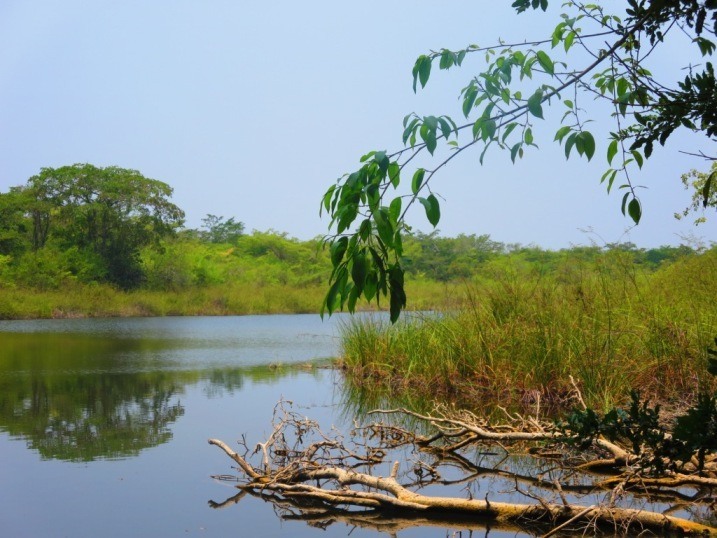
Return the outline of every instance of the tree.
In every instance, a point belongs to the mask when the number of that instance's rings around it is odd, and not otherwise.
[[[202,219],[203,226],[206,230],[201,234],[204,239],[212,243],[235,243],[238,238],[241,237],[244,231],[244,223],[235,221],[233,217],[225,221],[224,217],[208,214],[206,218]]]
[[[73,246],[94,253],[102,260],[108,281],[125,288],[135,287],[143,279],[139,258],[140,248],[174,232],[183,222],[184,212],[169,200],[173,190],[166,183],[145,177],[137,171],[116,167],[99,168],[89,164],[77,164],[57,168],[43,168],[39,174],[30,178],[25,186],[15,189],[22,197],[22,207],[30,222],[33,249],[40,249],[52,238],[64,246]]]
[[[717,83],[712,62],[697,63],[714,55],[717,29],[717,0],[627,0],[622,15],[609,13],[603,5],[571,1],[564,3],[560,20],[551,35],[541,40],[482,47],[475,45],[456,51],[442,49],[419,56],[413,68],[414,91],[427,85],[433,68],[445,70],[462,64],[467,55],[485,54],[486,68],[471,79],[459,94],[466,122],[459,124],[447,115],[433,116],[406,115],[403,124],[403,149],[391,153],[384,150],[371,151],[360,158],[361,168],[342,177],[325,192],[320,208],[331,216],[328,235],[333,269],[322,311],[332,312],[345,306],[353,312],[358,299],[388,297],[392,321],[396,320],[405,304],[402,237],[410,228],[404,219],[409,208],[417,203],[423,206],[428,221],[435,227],[441,216],[439,200],[433,189],[435,178],[452,160],[468,150],[481,150],[480,162],[491,147],[508,152],[513,162],[536,145],[532,128],[550,110],[557,108],[562,119],[553,139],[563,146],[567,159],[571,154],[591,160],[597,151],[596,137],[587,128],[590,120],[582,102],[597,100],[610,109],[614,128],[607,137],[607,169],[600,179],[609,193],[615,185],[622,191],[621,212],[639,224],[643,210],[632,175],[651,155],[657,142],[661,145],[679,128],[704,134],[711,142],[717,138]],[[648,63],[666,53],[673,38],[687,34],[694,46],[695,58],[685,58],[685,76],[681,81],[660,80],[648,70]],[[547,9],[548,0],[515,0],[513,6],[519,14],[530,10]],[[415,167],[414,159],[427,153],[438,160],[433,168]],[[707,201],[715,187],[709,184],[702,194]],[[699,154],[714,161],[717,157]]]
[[[713,161],[710,172],[704,173],[700,172],[694,169],[680,177],[685,188],[693,191],[691,204],[680,213],[675,213],[675,218],[680,219],[686,217],[691,213],[695,213],[701,211],[708,207],[717,207],[717,188],[712,188],[712,185],[717,182],[717,161]],[[697,225],[705,222],[707,218],[703,215],[695,219],[694,223]]]

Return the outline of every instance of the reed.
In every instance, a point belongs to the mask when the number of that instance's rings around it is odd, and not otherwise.
[[[461,306],[432,315],[412,316],[394,326],[376,318],[358,318],[345,325],[342,332],[342,357],[352,383],[360,385],[381,385],[394,393],[403,391],[420,392],[424,398],[450,397],[469,402],[496,401],[548,406],[566,404],[574,390],[570,376],[576,380],[587,403],[600,409],[620,403],[633,387],[661,400],[687,400],[712,378],[706,375],[706,348],[717,333],[717,248],[697,256],[689,256],[654,272],[635,267],[618,254],[609,253],[589,262],[568,259],[547,272],[506,263],[466,285]]]

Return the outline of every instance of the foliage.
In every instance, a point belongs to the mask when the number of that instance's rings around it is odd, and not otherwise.
[[[207,241],[213,243],[235,243],[238,238],[244,233],[244,224],[241,222],[235,222],[235,219],[232,217],[225,221],[224,217],[208,214],[206,218],[202,219],[203,227],[206,231],[201,232],[201,237]]]
[[[709,173],[703,173],[693,169],[689,172],[680,176],[685,189],[693,191],[691,204],[680,213],[675,213],[675,218],[680,219],[686,217],[691,213],[695,213],[709,207],[717,207],[717,174],[717,161],[714,161]],[[695,219],[694,223],[697,225],[707,221],[703,213],[701,216]]]
[[[123,288],[137,287],[143,277],[139,257],[141,248],[171,234],[183,221],[184,213],[169,200],[173,190],[165,183],[144,177],[137,171],[115,167],[99,168],[89,164],[76,164],[55,169],[46,167],[37,175],[30,178],[25,186],[15,188],[0,198],[6,200],[3,205],[11,208],[13,219],[3,222],[2,236],[6,238],[23,239],[28,249],[36,252],[47,247],[61,249],[76,249],[87,254],[86,262],[90,264],[99,263],[93,273],[104,273],[106,280]],[[20,250],[16,244],[14,251]]]
[[[697,470],[701,471],[704,467],[706,453],[717,451],[717,397],[704,392],[699,393],[695,405],[676,417],[673,429],[660,422],[660,405],[651,406],[646,400],[642,400],[639,391],[633,390],[631,394],[631,401],[628,408],[614,408],[602,416],[591,409],[574,411],[562,425],[563,430],[576,438],[585,447],[589,446],[595,438],[602,436],[611,441],[627,442],[631,447],[632,453],[638,456],[638,464],[645,470],[662,474],[667,468],[680,471],[693,455],[697,455]]]
[[[404,219],[410,206],[421,205],[430,224],[435,227],[441,219],[441,210],[432,180],[450,161],[468,149],[481,148],[480,162],[491,147],[506,151],[513,162],[537,146],[533,130],[551,107],[559,108],[562,119],[553,139],[564,147],[566,158],[573,154],[591,160],[599,149],[595,135],[588,129],[590,120],[582,102],[598,99],[597,113],[604,116],[602,106],[611,111],[614,128],[607,138],[606,160],[608,168],[601,178],[609,193],[616,186],[622,191],[621,210],[638,224],[643,210],[631,169],[640,168],[659,142],[662,146],[677,128],[700,132],[713,141],[717,135],[717,86],[711,62],[696,66],[701,57],[711,58],[716,47],[711,39],[717,29],[717,3],[711,0],[628,0],[623,16],[609,13],[603,5],[568,1],[552,34],[545,39],[483,47],[474,44],[458,51],[443,49],[419,56],[413,68],[413,90],[427,85],[433,68],[444,70],[461,65],[469,55],[484,54],[487,66],[461,90],[460,98],[467,123],[460,123],[446,115],[406,115],[403,124],[403,149],[393,152],[374,150],[363,155],[359,169],[340,178],[324,195],[320,208],[331,216],[328,239],[333,269],[323,308],[329,314],[341,308],[355,311],[357,300],[388,297],[393,322],[406,304],[403,263],[404,237],[410,228]],[[692,40],[695,56],[684,58],[687,74],[681,81],[658,80],[647,67],[668,51],[673,37],[686,34]],[[547,8],[548,0],[516,0],[512,6],[519,12]],[[439,160],[433,168],[415,166],[416,158],[427,153]],[[588,55],[574,52],[582,48]]]
[[[542,408],[564,405],[573,390],[570,375],[577,380],[587,404],[602,411],[620,402],[633,387],[657,399],[686,398],[700,390],[708,364],[705,348],[717,330],[717,248],[701,253],[682,256],[653,270],[649,264],[634,264],[634,251],[579,249],[575,252],[541,253],[528,249],[500,255],[482,264],[473,280],[464,284],[465,299],[434,316],[408,315],[406,322],[391,326],[378,320],[361,319],[349,324],[342,336],[342,356],[355,381],[397,393],[407,392],[430,399],[442,393],[460,400],[532,405],[539,399]]]

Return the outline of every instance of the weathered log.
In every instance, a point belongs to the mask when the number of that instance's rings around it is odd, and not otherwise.
[[[605,527],[627,532],[648,530],[659,535],[717,535],[717,529],[683,519],[641,510],[608,506],[593,506],[589,507],[541,502],[534,504],[523,504],[451,497],[433,497],[411,491],[404,487],[393,477],[375,476],[334,467],[298,468],[290,473],[283,473],[280,481],[270,476],[260,474],[247,462],[224,443],[210,438],[209,443],[218,446],[246,473],[250,481],[243,487],[257,491],[271,491],[281,494],[284,498],[317,501],[330,506],[352,506],[379,509],[402,515],[419,514],[423,517],[450,515],[475,518],[479,520],[517,524],[528,521],[543,522],[555,526],[567,523]],[[336,487],[316,486],[306,483],[330,480]],[[350,488],[357,485],[366,487],[358,491]]]

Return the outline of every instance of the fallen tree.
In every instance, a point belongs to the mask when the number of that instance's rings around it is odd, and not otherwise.
[[[695,475],[669,472],[661,476],[642,476],[637,466],[638,454],[604,439],[597,439],[589,451],[578,451],[559,427],[539,420],[506,414],[506,421],[494,426],[470,413],[438,409],[428,416],[403,409],[372,412],[387,418],[402,417],[423,422],[426,433],[385,421],[355,426],[347,437],[335,430],[329,435],[320,430],[318,424],[291,411],[285,401],[276,407],[272,435],[251,449],[243,437],[239,443],[241,454],[220,440],[210,438],[209,443],[222,449],[237,465],[242,475],[236,479],[242,492],[221,503],[209,503],[216,508],[237,502],[248,493],[274,503],[286,519],[299,519],[320,527],[337,521],[393,532],[412,526],[434,525],[467,528],[485,526],[515,529],[552,535],[560,531],[604,531],[621,534],[651,532],[658,535],[717,535],[717,528],[668,514],[688,506],[711,507],[715,501],[712,490],[717,478],[707,470]],[[516,451],[538,462],[538,477],[524,476],[505,464]],[[469,485],[484,475],[500,479],[504,491],[490,491],[478,499]],[[438,484],[451,487],[464,486],[465,497],[426,495],[417,491]],[[498,456],[500,462],[485,466],[473,462],[482,455]],[[649,501],[673,503],[662,513],[649,509]],[[638,507],[628,505],[634,494],[641,498]],[[592,498],[595,502],[580,505],[580,497]],[[685,494],[685,485],[696,489],[694,495]],[[600,466],[589,466],[589,462],[601,461]],[[389,472],[379,474],[379,465]],[[522,496],[524,503],[511,500]]]

